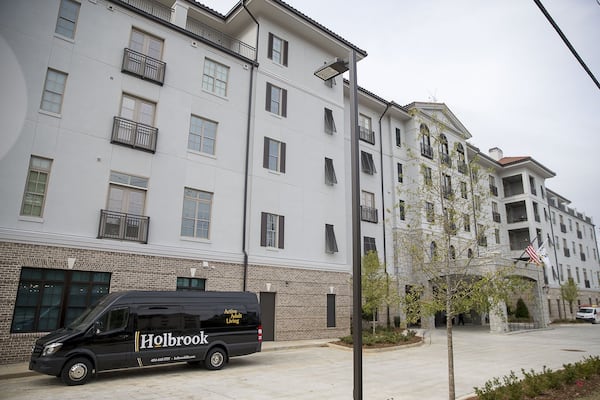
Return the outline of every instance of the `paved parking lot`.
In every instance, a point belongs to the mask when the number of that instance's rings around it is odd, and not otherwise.
[[[151,369],[122,371],[101,374],[87,385],[76,387],[66,387],[56,378],[42,375],[0,380],[0,399],[78,399],[91,398],[95,400],[174,399],[214,400],[237,399],[353,399],[353,377],[352,352],[331,347],[306,347],[260,353],[232,359],[229,365],[221,371],[209,371],[184,365],[176,365]],[[565,363],[578,361],[587,356],[600,355],[600,325],[585,324],[509,335],[498,335],[465,327],[456,327],[454,336],[455,348],[457,398],[473,393],[473,387],[482,385],[490,378],[507,374],[512,370],[530,369],[541,370],[544,365],[555,370]],[[425,342],[422,346],[392,351],[363,354],[363,387],[364,399],[373,400],[447,399],[446,337],[443,329],[427,333]]]

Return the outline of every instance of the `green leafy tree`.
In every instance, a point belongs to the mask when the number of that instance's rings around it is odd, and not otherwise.
[[[567,281],[563,284],[562,284],[560,289],[561,291],[561,296],[564,301],[566,301],[569,305],[571,315],[573,315],[573,304],[579,296],[579,290],[576,284],[573,279],[574,278],[569,277]]]
[[[380,261],[377,252],[370,251],[363,256],[361,273],[362,285],[362,308],[364,314],[371,316],[373,334],[375,334],[377,309],[382,306],[397,303],[399,302],[395,285],[391,285],[389,277],[385,272],[384,268]]]

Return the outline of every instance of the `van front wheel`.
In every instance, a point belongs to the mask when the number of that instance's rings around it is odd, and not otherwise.
[[[207,354],[205,361],[205,365],[207,369],[212,370],[217,370],[221,369],[224,365],[226,361],[227,356],[224,349],[217,347],[210,350]]]
[[[71,386],[78,385],[82,385],[86,383],[91,376],[92,372],[92,365],[90,361],[86,358],[75,358],[68,361],[64,366],[62,370],[61,377],[62,381],[67,385]]]

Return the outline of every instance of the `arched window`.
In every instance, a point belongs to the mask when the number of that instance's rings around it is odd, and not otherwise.
[[[437,251],[437,246],[435,242],[436,241],[432,241],[430,245],[430,256],[432,260],[436,255]]]
[[[457,146],[457,155],[459,162],[465,162],[465,155],[464,148],[461,143],[458,143]]]
[[[431,139],[429,129],[426,124],[421,124],[420,126],[421,142],[421,154],[426,157],[432,159],[433,159],[433,150],[431,146]]]
[[[443,155],[449,155],[448,141],[446,136],[443,134],[441,134],[440,137],[440,149]]]

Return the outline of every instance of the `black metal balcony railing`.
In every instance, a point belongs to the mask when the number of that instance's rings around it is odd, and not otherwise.
[[[160,3],[152,0],[119,0],[122,2],[156,17],[165,21],[170,22],[171,18],[171,8]]]
[[[231,37],[221,32],[206,25],[201,22],[190,17],[188,17],[186,24],[186,30],[222,47],[226,48],[240,55],[252,60],[256,60],[256,49],[241,41]]]
[[[561,222],[560,227],[562,233],[566,233],[567,231],[566,225],[562,223]]]
[[[449,167],[452,167],[452,163],[450,155],[445,153],[440,153],[441,160],[442,164],[443,164]]]
[[[377,223],[378,221],[378,210],[375,208],[364,206],[360,206],[361,216],[361,220],[364,221],[368,222]]]
[[[149,217],[105,210],[100,210],[100,221],[98,235],[98,239],[113,239],[138,242],[146,244],[148,240]]]
[[[111,143],[117,143],[125,145],[154,153],[156,150],[156,145],[158,130],[158,128],[115,116],[114,119],[111,139]]]
[[[501,221],[501,216],[499,212],[492,212],[493,220],[495,222],[500,223]]]
[[[432,159],[433,159],[433,150],[432,146],[422,143],[420,144],[421,150],[421,154],[426,157]]]
[[[585,253],[581,252],[580,251],[580,255],[581,261],[586,261],[586,257]]]
[[[130,49],[126,48],[125,47],[122,65],[122,71],[153,82],[163,86],[165,73],[166,63]]]
[[[490,191],[490,192],[492,195],[497,197],[498,195],[498,187],[494,185],[489,185]]]
[[[363,127],[359,127],[359,135],[360,139],[371,144],[375,144],[375,133]]]
[[[564,256],[566,257],[570,257],[570,250],[567,248],[562,249],[564,250]]]
[[[457,168],[459,172],[463,174],[467,174],[467,166],[466,162],[462,161],[459,161],[457,165]]]

